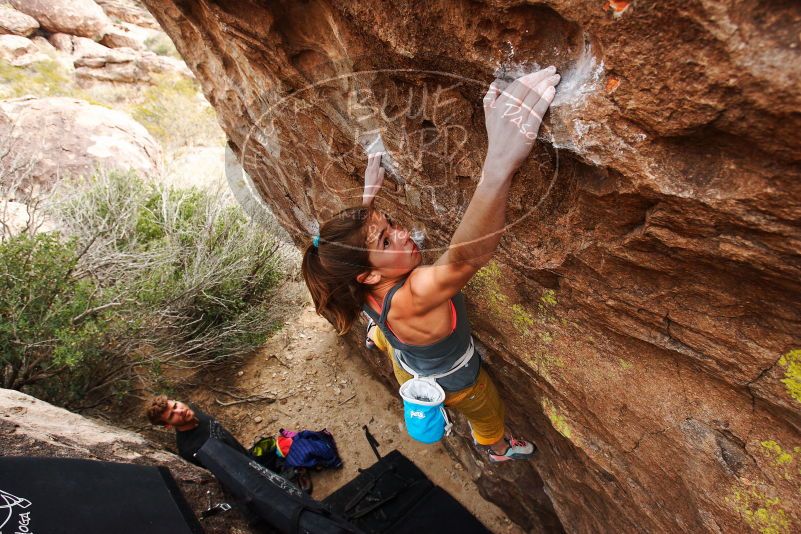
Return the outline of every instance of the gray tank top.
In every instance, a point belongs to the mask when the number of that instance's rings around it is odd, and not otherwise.
[[[432,344],[426,345],[410,345],[399,340],[389,328],[386,323],[391,304],[391,300],[397,290],[406,282],[405,278],[389,290],[384,300],[380,317],[367,303],[362,306],[364,310],[382,331],[395,351],[395,357],[401,359],[409,367],[423,376],[443,373],[451,369],[468,348],[471,338],[471,327],[469,322],[462,292],[455,295],[452,299],[457,316],[456,327],[448,336]],[[447,376],[436,380],[445,391],[457,391],[472,385],[476,380],[480,366],[480,356],[477,350],[466,366]]]

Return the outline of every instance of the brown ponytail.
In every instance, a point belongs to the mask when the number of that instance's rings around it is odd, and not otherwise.
[[[365,298],[369,290],[368,286],[357,281],[355,276],[371,268],[368,258],[369,252],[366,242],[368,223],[374,210],[372,207],[358,207],[343,210],[321,225],[318,246],[308,245],[303,256],[301,270],[318,314],[325,317],[334,324],[340,336],[347,333],[358,316]]]

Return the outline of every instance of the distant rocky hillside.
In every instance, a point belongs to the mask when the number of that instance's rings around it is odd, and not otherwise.
[[[148,81],[153,74],[171,72],[192,76],[175,51],[173,45],[160,29],[154,19],[136,2],[119,0],[97,3],[91,0],[14,0],[0,7],[0,47],[0,56],[15,66],[24,66],[39,61],[46,61],[52,58],[48,53],[57,50],[69,56],[69,60],[63,63],[67,65],[71,62],[77,77],[107,81],[137,83]]]
[[[105,0],[35,1],[23,0],[0,4],[0,188],[1,212],[13,228],[25,227],[27,202],[32,187],[45,192],[64,177],[87,175],[108,169],[131,170],[166,183],[182,186],[218,184],[224,181],[224,135],[211,108],[200,91],[192,72],[187,68],[171,41],[148,11],[135,0]]]

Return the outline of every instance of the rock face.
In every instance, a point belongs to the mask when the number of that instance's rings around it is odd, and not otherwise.
[[[210,473],[148,442],[138,434],[116,428],[94,421],[13,390],[0,389],[0,450],[4,456],[40,456],[77,458],[146,465],[167,466],[196,514],[207,508],[207,499],[211,498],[214,503],[226,500],[214,478]],[[204,521],[205,532],[216,533],[248,532],[243,519],[233,511]]]
[[[7,61],[12,62],[35,50],[35,45],[30,39],[18,35],[4,34],[0,36],[0,56]]]
[[[142,27],[156,29],[160,29],[158,23],[148,11],[137,0],[96,0],[96,3],[101,6],[103,10],[109,17]]]
[[[27,36],[33,33],[39,26],[38,22],[33,18],[4,4],[0,6],[0,34],[13,34],[21,36]]]
[[[9,0],[10,6],[32,17],[38,21],[42,28],[50,32],[60,32],[92,38],[100,38],[105,32],[106,27],[111,26],[111,21],[100,7],[92,0]]]
[[[143,49],[144,45],[142,41],[136,39],[131,31],[125,28],[112,25],[102,38],[101,43],[106,46],[112,48],[120,48],[124,47],[136,49]]]
[[[25,97],[0,102],[0,138],[4,144],[2,163],[6,169],[18,168],[25,173],[24,183],[47,189],[63,176],[92,174],[96,168],[117,169],[133,169],[145,174],[156,173],[161,161],[161,149],[145,128],[124,113],[74,99],[61,97],[41,98]]]
[[[711,0],[671,3],[554,0],[548,3],[433,1],[422,10],[405,3],[337,1],[285,2],[145,0],[203,85],[244,168],[299,246],[306,246],[318,222],[360,198],[365,146],[377,145],[376,135],[390,153],[388,182],[377,204],[408,224],[416,220],[426,231],[431,263],[451,239],[476,185],[486,147],[480,99],[495,76],[509,78],[540,66],[557,65],[563,77],[534,154],[514,179],[507,216],[509,227],[494,259],[466,288],[475,336],[485,346],[488,365],[507,400],[512,429],[538,442],[539,458],[533,463],[475,471],[484,492],[528,530],[549,530],[548,497],[564,529],[571,532],[788,532],[801,530],[801,375],[801,272],[801,44],[798,33],[801,8],[796,2],[738,3]],[[358,329],[349,336],[356,351],[364,333]]]

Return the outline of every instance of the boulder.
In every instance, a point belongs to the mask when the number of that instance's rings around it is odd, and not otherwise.
[[[166,34],[159,29],[155,29],[148,27],[137,26],[137,25],[125,22],[122,22],[114,24],[116,26],[122,29],[130,36],[134,39],[144,44],[149,39],[156,39],[162,35],[166,38]]]
[[[7,61],[12,62],[29,53],[35,52],[37,48],[33,42],[29,39],[18,35],[2,34],[0,37],[0,57]]]
[[[135,62],[137,58],[137,54],[134,50],[129,48],[113,49],[89,39],[81,37],[73,37],[73,57],[76,68],[81,66],[100,67],[106,64],[113,63],[124,63]]]
[[[39,28],[39,24],[34,18],[11,7],[5,4],[0,4],[0,34],[13,34],[23,36],[30,36],[35,30]]]
[[[215,503],[228,501],[212,475],[208,471],[187,462],[178,456],[147,440],[135,432],[113,427],[106,423],[79,415],[14,390],[0,389],[0,454],[6,456],[34,456],[76,458],[143,465],[164,466],[168,468],[196,515],[207,508],[210,499]],[[203,520],[204,530],[210,534],[237,533],[248,533],[247,523],[237,510],[233,510],[225,514]]]
[[[7,166],[9,161],[31,162],[31,169],[21,178],[25,187],[32,186],[44,190],[51,188],[61,177],[72,175],[89,175],[99,168],[105,169],[134,170],[145,175],[159,173],[161,164],[161,148],[145,128],[124,113],[75,99],[60,97],[38,98],[25,97],[0,102],[0,138],[9,148],[3,150],[3,164]]]
[[[341,0],[253,2],[249,0],[220,1],[143,0],[196,74],[253,186],[302,249],[309,245],[317,223],[360,201],[366,146],[380,133],[389,154],[387,179],[376,203],[408,227],[415,222],[427,231],[426,263],[434,262],[451,241],[479,180],[487,145],[481,99],[496,76],[505,80],[553,63],[563,75],[534,152],[511,182],[505,233],[492,261],[464,289],[475,338],[485,346],[484,359],[506,401],[510,427],[540,446],[536,461],[493,467],[477,454],[465,462],[486,494],[527,531],[544,532],[543,503],[549,499],[566,532],[801,532],[798,468],[801,463],[801,409],[797,370],[801,349],[801,47],[798,37],[800,2],[642,2],[569,0],[468,2],[433,0],[422,11],[402,2]],[[363,323],[348,338],[355,352],[363,345]],[[379,373],[386,360],[361,352]]]
[[[101,40],[100,43],[111,48],[119,48],[123,47],[141,50],[145,48],[143,39],[137,39],[137,34],[124,27],[115,25],[109,27],[106,33]]]
[[[111,22],[102,9],[93,0],[7,0],[12,7],[36,19],[41,27],[49,32],[58,32],[98,39],[102,37]]]
[[[48,41],[58,50],[67,54],[72,54],[74,46],[72,36],[64,33],[53,33],[48,37]]]
[[[140,2],[133,0],[95,0],[99,4],[106,14],[117,22],[121,21],[139,26],[158,30],[160,27],[155,19]]]
[[[55,60],[60,62],[64,59],[56,57],[54,47],[45,39],[40,36],[35,36],[31,39],[15,35],[7,34],[2,34],[0,37],[0,57],[16,67],[24,67],[36,62],[49,61]]]
[[[31,40],[34,44],[37,50],[44,53],[53,54],[56,52],[56,48],[53,45],[47,38],[38,35],[32,37]]]
[[[190,78],[194,78],[194,74],[187,66],[184,61],[172,57],[159,55],[151,52],[144,52],[139,55],[138,59],[139,63],[144,70],[150,73],[173,73]]]
[[[78,37],[72,37],[75,72],[76,76],[80,78],[102,81],[128,83],[140,83],[150,81],[153,74],[172,73],[193,78],[193,75],[182,61],[169,57],[161,56],[146,50],[135,50],[131,48],[109,48],[86,38]]]
[[[128,47],[110,48],[87,38],[79,37],[71,37],[73,59],[76,77],[93,80],[126,83],[140,83],[150,81],[151,75],[161,73],[170,72],[184,76],[193,77],[192,73],[181,60],[158,55],[146,50],[136,50]]]

